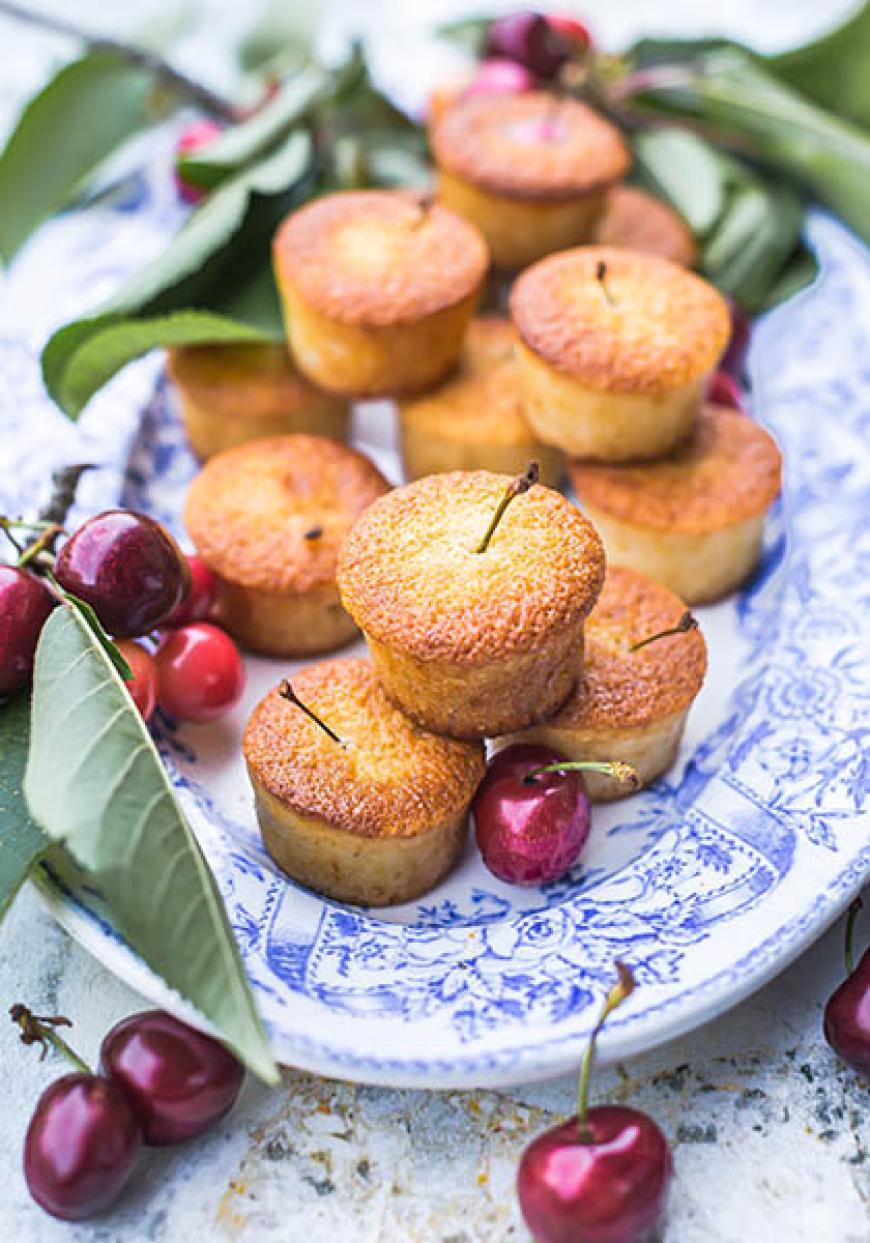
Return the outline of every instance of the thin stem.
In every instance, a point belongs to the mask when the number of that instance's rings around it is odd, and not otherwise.
[[[89,1075],[93,1074],[91,1069],[59,1034],[55,1029],[60,1026],[72,1027],[71,1021],[63,1016],[37,1016],[27,1007],[20,1003],[15,1003],[9,1010],[11,1020],[20,1027],[20,1038],[22,1043],[29,1046],[37,1044],[41,1047],[40,1060],[44,1059],[49,1044],[60,1053],[81,1073]]]
[[[93,35],[65,19],[29,10],[9,0],[0,0],[0,14],[31,25],[48,32],[80,40],[92,50],[110,52],[152,73],[165,85],[196,104],[206,112],[227,122],[236,122],[239,118],[238,110],[233,104],[204,85],[176,69],[158,54],[114,39]]]
[[[63,527],[58,524],[46,524],[46,529],[42,531],[38,538],[28,545],[18,558],[18,567],[24,567],[40,555],[44,553],[51,555],[54,542],[58,535],[63,532]]]
[[[323,534],[323,528],[319,526],[315,526],[304,532],[303,538],[307,541],[313,541],[319,539]]]
[[[279,695],[298,708],[330,738],[343,749],[347,750],[347,743],[304,703],[298,698],[289,681],[284,679],[279,688]]]
[[[854,968],[854,930],[857,916],[863,906],[861,898],[857,896],[850,905],[847,916],[845,935],[845,962],[847,975],[852,975]]]
[[[607,302],[610,307],[616,307],[616,301],[614,299],[607,283],[607,267],[605,262],[599,261],[596,267],[595,277]]]
[[[631,645],[629,651],[634,652],[662,638],[689,632],[699,628],[699,623],[692,613],[686,610],[675,625],[645,638]]]
[[[588,1125],[588,1099],[590,1078],[597,1038],[609,1015],[631,995],[635,987],[634,978],[629,966],[616,959],[617,982],[606,995],[600,1014],[590,1035],[582,1064],[578,1087],[578,1108],[577,1121],[581,1142],[591,1142],[594,1138]]]
[[[518,496],[526,492],[537,483],[539,476],[539,466],[536,461],[532,461],[525,472],[514,479],[508,486],[495,511],[487,529],[481,541],[473,550],[475,554],[481,554],[486,551],[494,533],[510,503]]]
[[[555,763],[535,769],[524,775],[522,783],[532,785],[539,776],[550,773],[558,773],[568,771],[595,772],[610,776],[619,781],[630,785],[636,790],[641,784],[639,775],[635,769],[626,763],[618,761],[607,762],[606,761],[567,761],[560,763]]]

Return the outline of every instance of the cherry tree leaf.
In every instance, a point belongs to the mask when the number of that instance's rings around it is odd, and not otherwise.
[[[30,748],[23,788],[32,817],[52,840],[63,843],[78,865],[85,869],[104,897],[121,934],[159,976],[211,1022],[221,1039],[262,1079],[275,1083],[277,1074],[222,901],[209,866],[181,808],[149,734],[111,661],[78,611],[62,604],[50,616],[39,639],[34,672]]]
[[[51,842],[30,815],[22,791],[22,782],[28,749],[30,708],[27,693],[20,693],[0,706],[0,920],[5,915],[18,891],[31,870],[51,846]]]

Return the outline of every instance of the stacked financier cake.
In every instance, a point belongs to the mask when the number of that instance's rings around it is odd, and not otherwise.
[[[703,404],[705,390],[729,337],[729,311],[717,290],[686,269],[695,256],[691,237],[673,213],[639,191],[618,184],[628,162],[619,132],[582,106],[533,93],[517,99],[475,100],[446,110],[432,132],[441,201],[400,191],[348,192],[323,197],[289,216],[274,239],[275,278],[285,307],[290,354],[272,358],[273,377],[293,360],[295,407],[313,411],[312,393],[334,435],[349,397],[390,396],[398,401],[407,485],[393,490],[364,457],[328,439],[307,435],[271,437],[215,454],[191,489],[185,516],[194,542],[219,579],[219,607],[229,628],[253,650],[285,655],[331,651],[362,631],[371,659],[328,659],[275,686],[253,712],[242,743],[265,845],[288,875],[335,899],[372,905],[407,902],[437,885],[463,851],[469,807],[484,768],[484,740],[522,739],[547,743],[572,760],[629,762],[645,785],[671,766],[706,668],[706,645],[685,603],[715,598],[745,579],[757,559],[763,514],[779,490],[780,460],[772,439],[742,414]],[[536,259],[514,284],[509,319],[473,315],[489,264],[516,266]],[[592,800],[619,798],[627,791],[604,773],[586,780]],[[567,466],[583,509],[554,490]],[[202,363],[185,372],[202,389]],[[203,458],[221,446],[206,437]],[[253,407],[271,418],[262,395]]]
[[[706,385],[729,340],[729,311],[721,295],[700,277],[659,256],[614,247],[586,246],[552,255],[523,272],[511,293],[511,313],[518,335],[526,417],[539,439],[565,451],[573,460],[569,473],[581,503],[597,526],[611,562],[640,570],[673,589],[689,603],[707,603],[735,589],[751,572],[759,558],[764,514],[779,493],[781,461],[774,439],[742,413],[705,404]]]

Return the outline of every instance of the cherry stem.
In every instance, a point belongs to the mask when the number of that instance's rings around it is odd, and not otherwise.
[[[72,1027],[71,1021],[63,1016],[38,1016],[21,1003],[16,1003],[9,1009],[10,1019],[20,1027],[20,1039],[22,1043],[29,1046],[37,1044],[41,1047],[40,1060],[44,1060],[49,1045],[62,1054],[76,1070],[83,1074],[92,1075],[92,1070],[54,1029],[58,1027]]]
[[[330,738],[343,749],[347,750],[347,743],[304,703],[298,698],[289,681],[284,679],[279,688],[279,695],[298,708]]]
[[[494,533],[510,503],[518,496],[526,492],[537,483],[539,476],[539,464],[532,460],[524,473],[518,476],[509,484],[496,509],[485,533],[479,544],[473,550],[475,554],[482,554],[487,550]]]
[[[645,638],[631,645],[629,651],[634,652],[662,638],[689,632],[699,628],[698,620],[691,612],[686,610],[675,625]]]
[[[162,57],[143,48],[105,37],[92,35],[69,21],[44,13],[33,12],[9,0],[0,0],[0,14],[37,27],[48,32],[79,40],[87,45],[91,51],[112,53],[123,60],[147,70],[179,96],[196,104],[206,112],[227,122],[239,120],[239,113],[234,105],[201,83],[178,71]]]
[[[21,552],[17,562],[18,566],[23,568],[41,554],[46,553],[51,554],[53,544],[58,535],[62,533],[64,528],[57,524],[45,524],[45,528],[38,537]]]
[[[616,307],[616,302],[607,284],[607,266],[605,262],[599,261],[596,267],[595,277],[607,302],[610,307]]]
[[[635,989],[635,981],[631,969],[619,959],[614,963],[617,974],[617,982],[606,995],[601,1011],[589,1038],[581,1069],[578,1088],[578,1129],[581,1142],[592,1142],[594,1137],[588,1125],[588,1104],[589,1086],[595,1048],[598,1036],[610,1014],[628,998]]]
[[[415,196],[414,203],[418,210],[418,214],[412,223],[411,227],[415,229],[419,228],[427,221],[432,210],[435,204],[435,195],[430,191],[424,190]]]
[[[857,916],[861,909],[863,904],[860,897],[856,897],[850,905],[847,916],[845,934],[845,962],[847,975],[852,975],[854,968],[854,932]]]
[[[609,762],[588,760],[590,761],[566,761],[543,766],[533,770],[524,775],[522,779],[523,784],[533,785],[539,776],[551,773],[558,773],[566,771],[596,772],[613,777],[618,781],[629,784],[635,789],[640,787],[640,776],[632,766],[620,761]]]

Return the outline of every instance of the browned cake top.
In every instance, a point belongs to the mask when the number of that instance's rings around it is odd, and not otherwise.
[[[570,477],[581,503],[623,522],[660,530],[705,533],[737,524],[763,513],[778,495],[781,487],[781,455],[774,439],[748,416],[731,408],[705,405],[699,415],[692,437],[666,459],[645,464],[614,466],[576,461],[569,464]]]
[[[700,691],[707,665],[707,647],[699,629],[659,639],[632,653],[632,645],[675,625],[687,608],[672,591],[631,570],[611,565],[607,571],[602,593],[585,626],[584,672],[578,687],[562,710],[548,724],[548,728],[578,731],[606,729],[620,730],[652,725],[686,710]]]
[[[352,525],[367,506],[390,487],[373,463],[361,454],[326,438],[299,434],[254,441],[226,451],[209,460],[189,488],[184,513],[185,525],[199,553],[217,574],[239,585],[277,594],[302,592],[334,584],[338,548]]]
[[[332,194],[314,201],[289,215],[277,232],[273,246],[275,271],[279,284],[291,284],[305,303],[324,316],[351,324],[378,327],[414,322],[458,303],[473,294],[483,280],[489,260],[486,244],[476,227],[418,193],[391,191],[355,191]]]
[[[584,104],[545,92],[528,92],[518,95],[496,95],[465,100],[449,108],[434,124],[430,138],[436,163],[447,172],[459,176],[488,191],[510,197],[556,201],[582,196],[622,178],[629,167],[629,153],[617,128]]]
[[[338,579],[343,605],[361,628],[374,639],[420,659],[436,659],[468,665],[482,665],[534,650],[565,628],[578,623],[591,611],[604,575],[604,550],[593,526],[559,493],[539,485],[512,500],[485,553],[475,551],[511,478],[486,471],[448,473],[426,477],[394,491],[371,507],[350,533],[340,553]]]
[[[448,382],[416,399],[400,402],[400,410],[403,422],[441,438],[457,440],[466,443],[528,446],[530,458],[537,442],[523,415],[515,347],[515,333],[509,321],[498,316],[482,316],[473,320],[469,326],[458,368]]]
[[[664,259],[616,247],[586,246],[551,255],[523,272],[515,283],[510,300],[511,315],[524,345],[555,369],[596,390],[660,394],[689,384],[713,369],[730,337],[730,317],[726,301],[706,280]],[[597,277],[603,266],[603,281]]]
[[[686,267],[692,266],[697,258],[697,249],[692,232],[681,216],[667,204],[635,186],[622,184],[612,187],[608,192],[604,209],[593,230],[593,240],[596,244],[630,249],[655,255]]]
[[[412,837],[435,829],[467,807],[485,770],[483,744],[463,742],[432,734],[415,725],[386,698],[367,659],[336,659],[306,667],[293,678],[293,688],[298,697],[338,734],[346,744],[342,749],[298,708],[273,690],[256,706],[244,733],[243,752],[253,781],[290,809],[303,816],[320,818],[337,828],[362,837]]]
[[[213,345],[178,347],[167,351],[167,370],[171,379],[193,402],[205,405],[217,415],[242,420],[290,413],[315,407],[341,404],[338,398],[325,394],[310,383],[296,370],[285,347],[277,344],[246,344],[242,345]]]

